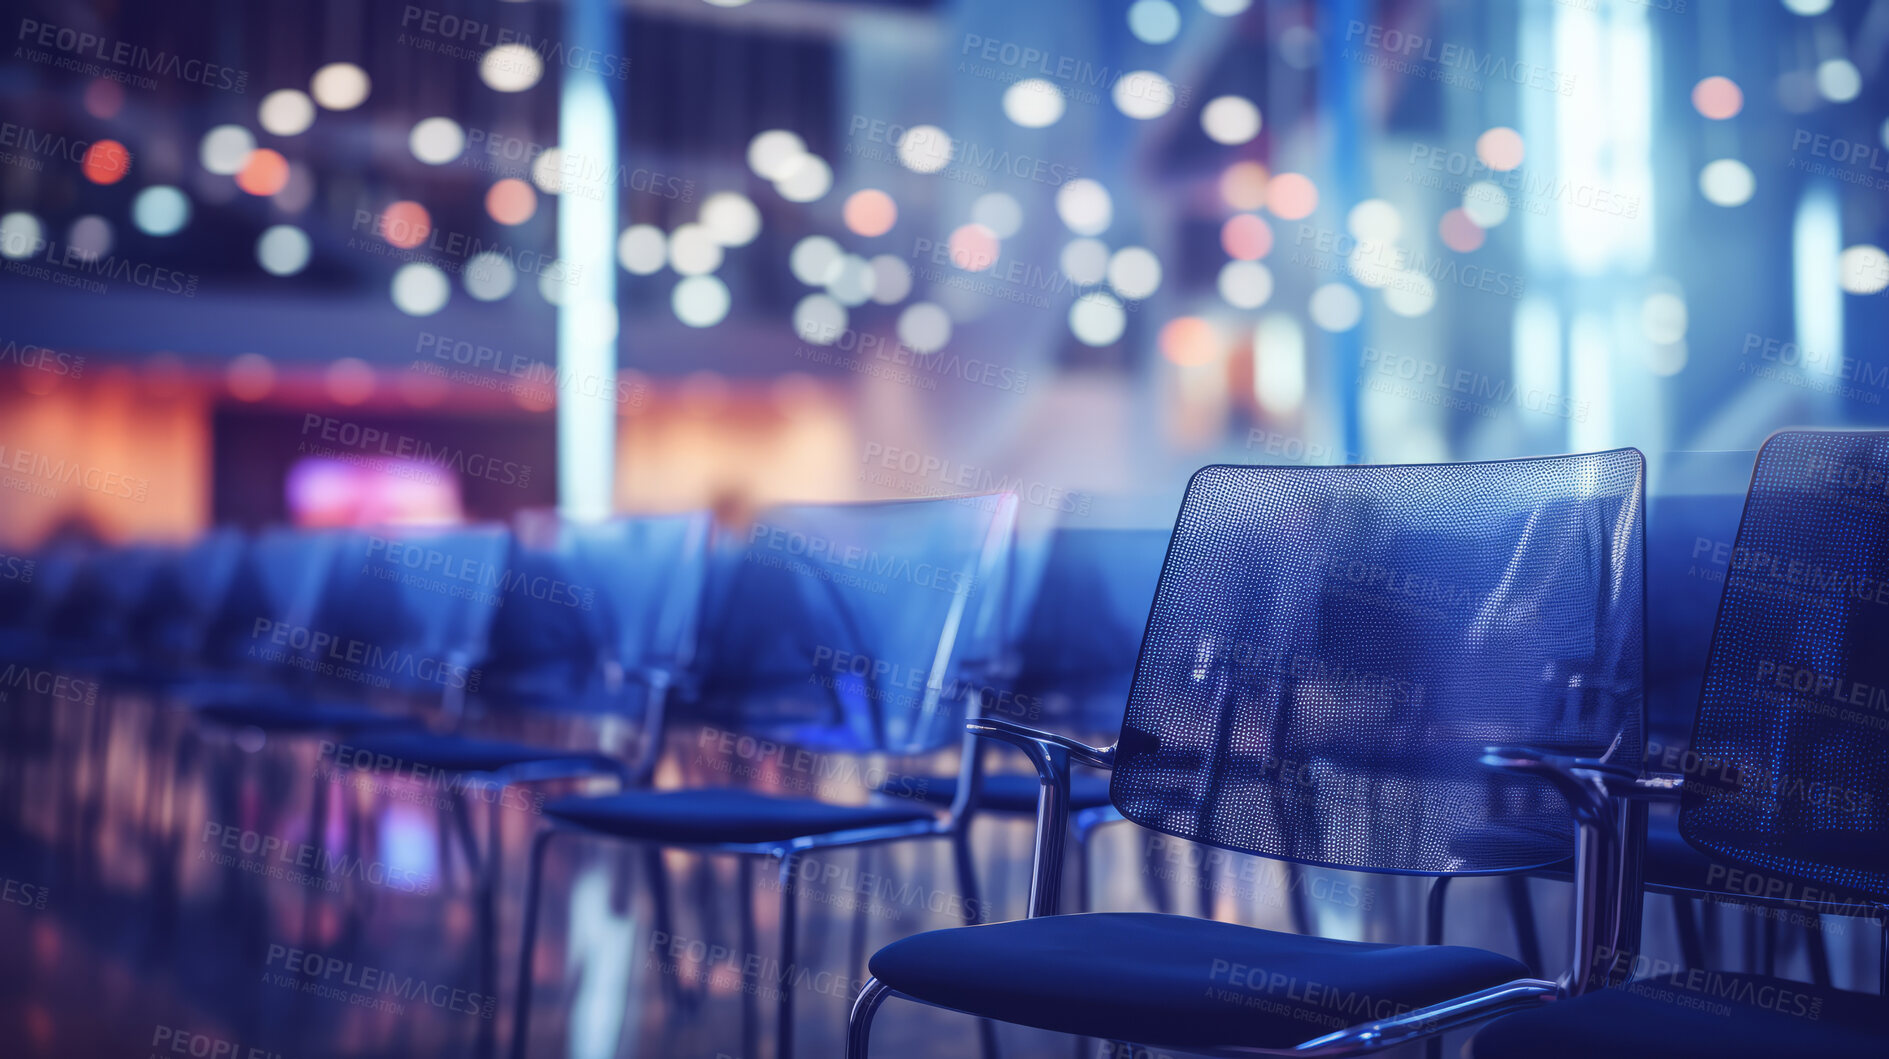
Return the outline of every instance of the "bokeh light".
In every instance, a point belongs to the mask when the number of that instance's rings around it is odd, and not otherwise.
[[[927,354],[938,352],[948,343],[952,332],[952,321],[945,309],[935,303],[918,302],[906,308],[899,316],[896,329],[900,343],[918,353]]]
[[[1106,188],[1090,178],[1078,178],[1067,182],[1058,190],[1055,201],[1058,215],[1070,230],[1079,235],[1099,235],[1111,225],[1113,213],[1112,200]]]
[[[1175,39],[1181,29],[1181,19],[1179,11],[1170,0],[1137,0],[1128,7],[1127,22],[1132,34],[1138,39],[1149,44],[1165,44]]]
[[[1142,300],[1148,298],[1159,288],[1162,277],[1162,267],[1156,255],[1145,247],[1129,246],[1116,251],[1111,257],[1107,269],[1107,280],[1115,293],[1127,300]]]
[[[876,283],[876,274],[871,263],[864,258],[857,255],[848,254],[843,256],[838,267],[826,286],[826,292],[843,306],[854,307],[864,304],[873,296]]]
[[[1177,365],[1187,367],[1211,364],[1223,356],[1223,340],[1211,323],[1199,317],[1185,316],[1170,320],[1160,329],[1157,344],[1164,358]]]
[[[293,225],[274,225],[265,230],[258,239],[255,252],[259,264],[266,271],[277,276],[289,276],[301,272],[309,262],[312,252],[311,240],[303,231]]]
[[[1266,194],[1267,207],[1278,217],[1289,220],[1298,220],[1309,216],[1316,210],[1318,203],[1318,188],[1307,176],[1293,172],[1276,174],[1270,181]]]
[[[430,165],[443,165],[456,159],[463,151],[466,140],[464,131],[458,123],[449,117],[437,116],[424,119],[413,126],[409,136],[410,151],[417,160]]]
[[[1846,58],[1831,58],[1819,63],[1815,75],[1818,92],[1826,99],[1835,103],[1849,102],[1860,95],[1862,87],[1862,76],[1856,65]]]
[[[1715,75],[1702,79],[1694,86],[1691,97],[1695,109],[1704,117],[1715,120],[1726,120],[1738,114],[1743,107],[1743,94],[1737,83],[1726,77]]]
[[[667,256],[670,266],[681,275],[701,275],[711,273],[721,266],[724,256],[724,249],[705,225],[698,223],[687,223],[679,226],[669,235]]]
[[[989,229],[1001,239],[1012,238],[1021,228],[1024,217],[1022,208],[1015,198],[1003,191],[985,193],[974,202],[971,213],[971,220]]]
[[[889,194],[877,189],[867,188],[855,192],[846,199],[843,208],[843,217],[846,227],[857,235],[868,237],[880,236],[891,230],[897,219],[897,206]]]
[[[904,300],[911,292],[913,281],[911,268],[902,258],[891,254],[884,254],[873,257],[870,262],[874,275],[871,298],[876,303],[890,305]]]
[[[1138,70],[1123,75],[1115,81],[1110,94],[1115,105],[1124,115],[1139,120],[1150,120],[1166,114],[1176,102],[1177,94],[1173,84],[1157,72],[1146,70]]]
[[[377,221],[377,232],[388,244],[404,249],[410,249],[424,243],[430,235],[432,230],[430,215],[423,205],[409,200],[401,200],[391,204],[382,211]]]
[[[1386,243],[1397,238],[1402,232],[1403,223],[1402,216],[1394,205],[1380,197],[1359,202],[1347,214],[1346,222],[1349,233],[1361,240]]]
[[[1120,302],[1107,292],[1095,291],[1076,299],[1069,312],[1069,326],[1075,337],[1085,345],[1100,347],[1112,344],[1122,337],[1126,324],[1126,313]]]
[[[122,108],[125,100],[124,87],[116,81],[104,78],[96,78],[86,85],[83,97],[83,104],[87,113],[102,120],[108,120],[117,116]]]
[[[1105,279],[1110,255],[1109,248],[1099,240],[1091,238],[1082,238],[1070,241],[1059,254],[1059,268],[1072,283],[1079,285],[1090,285],[1100,283]]]
[[[235,178],[235,183],[244,191],[255,196],[272,196],[287,186],[290,175],[289,164],[282,154],[271,149],[264,148],[253,151]]]
[[[672,310],[680,322],[690,327],[703,328],[714,326],[726,318],[732,303],[730,291],[722,280],[712,274],[684,277],[672,292],[671,301]]]
[[[92,261],[108,253],[112,244],[113,232],[110,223],[98,215],[86,215],[76,219],[67,234],[68,249],[83,260]]]
[[[1043,128],[1054,124],[1065,114],[1066,102],[1061,89],[1051,82],[1038,78],[1027,78],[1014,83],[1004,92],[1002,104],[1005,115],[1014,123],[1025,128]]]
[[[1222,267],[1217,279],[1217,289],[1221,296],[1230,306],[1240,309],[1253,309],[1262,306],[1272,297],[1274,283],[1271,271],[1258,261],[1234,260]]]
[[[1201,124],[1208,137],[1218,143],[1232,146],[1246,143],[1257,137],[1262,125],[1261,113],[1256,105],[1246,98],[1229,95],[1211,100],[1201,111]]]
[[[1889,254],[1879,247],[1871,244],[1858,244],[1841,251],[1838,262],[1839,284],[1845,292],[1858,295],[1874,295],[1889,287]]]
[[[216,174],[232,176],[239,171],[255,148],[255,141],[252,133],[244,126],[227,124],[212,128],[200,142],[199,160],[204,169]]]
[[[1231,208],[1237,210],[1258,210],[1264,206],[1266,193],[1271,177],[1266,167],[1258,162],[1242,161],[1229,166],[1222,174],[1219,185],[1223,201]]]
[[[1441,218],[1438,225],[1439,238],[1447,248],[1460,253],[1468,253],[1480,248],[1486,239],[1485,230],[1479,225],[1461,208],[1448,210]]]
[[[833,183],[833,175],[830,165],[819,156],[808,153],[800,156],[787,176],[775,182],[776,192],[789,202],[806,203],[817,201],[826,195]]]
[[[1654,291],[1642,301],[1641,314],[1642,331],[1650,342],[1667,346],[1682,341],[1685,337],[1689,321],[1688,309],[1683,299],[1671,291]]]
[[[943,169],[951,160],[955,143],[941,127],[927,124],[908,128],[896,141],[896,151],[902,165],[917,173],[934,173]]]
[[[736,191],[721,191],[710,195],[704,200],[700,214],[700,223],[706,227],[713,238],[724,247],[736,247],[748,245],[758,236],[762,226],[762,220],[758,209],[748,197]]]
[[[1510,203],[1506,191],[1498,184],[1488,181],[1478,181],[1465,189],[1462,207],[1464,213],[1479,226],[1486,229],[1498,226],[1506,219],[1510,211]]]
[[[617,247],[618,260],[625,270],[636,275],[651,275],[661,270],[667,262],[668,242],[664,232],[656,226],[647,224],[637,224],[626,228],[619,237]]]
[[[747,152],[747,160],[751,170],[761,177],[770,181],[778,181],[791,174],[806,149],[804,141],[792,131],[775,129],[757,134],[750,142]]]
[[[1734,207],[1742,205],[1750,200],[1755,192],[1755,176],[1749,167],[1737,159],[1719,159],[1709,163],[1700,170],[1699,183],[1701,194],[1711,203],[1724,207]]]
[[[1269,225],[1260,217],[1254,214],[1242,213],[1229,218],[1222,227],[1220,235],[1221,244],[1228,256],[1240,261],[1254,261],[1266,257],[1273,245],[1273,234]]]
[[[168,236],[180,231],[189,221],[191,210],[189,198],[179,189],[168,185],[155,185],[142,189],[134,200],[132,210],[133,222],[141,231],[154,236]]]
[[[113,139],[100,139],[90,144],[84,153],[81,168],[84,177],[97,185],[114,185],[128,174],[132,159],[124,145]]]
[[[1522,164],[1525,154],[1524,138],[1514,129],[1503,125],[1489,129],[1480,135],[1476,142],[1476,152],[1478,159],[1492,170],[1501,171],[1513,170]]]
[[[807,236],[799,241],[790,252],[789,267],[796,279],[809,286],[823,287],[837,270],[843,251],[835,241],[825,236]]]
[[[450,299],[451,285],[445,273],[434,265],[424,262],[409,262],[395,272],[391,285],[391,297],[397,308],[411,316],[426,316],[439,312]]]
[[[378,386],[378,378],[375,369],[363,360],[353,357],[341,357],[329,365],[324,374],[324,387],[329,397],[338,403],[350,406],[360,405],[372,397]]]
[[[274,135],[285,137],[298,135],[312,126],[316,116],[315,104],[307,94],[295,89],[280,89],[263,96],[258,108],[258,122],[264,130]]]
[[[1357,291],[1348,285],[1339,283],[1330,283],[1319,286],[1313,293],[1308,306],[1308,314],[1315,325],[1326,331],[1336,333],[1349,331],[1359,323],[1362,313],[1362,301]]]
[[[793,315],[794,332],[802,341],[821,346],[834,344],[847,331],[849,316],[846,308],[826,293],[816,293],[804,297],[796,306]]]
[[[0,217],[0,256],[17,260],[34,255],[42,243],[43,231],[38,218],[24,211],[13,211]]]
[[[365,101],[370,93],[371,81],[363,69],[351,63],[338,62],[328,64],[318,69],[311,79],[311,93],[318,104],[329,110],[343,111],[355,108]]]
[[[1386,306],[1391,312],[1404,317],[1416,317],[1429,313],[1436,303],[1436,288],[1429,276],[1413,271],[1397,273],[1384,287],[1384,298]]]
[[[522,224],[536,214],[538,199],[537,193],[531,185],[522,179],[508,177],[495,182],[488,190],[485,197],[485,207],[488,215],[499,224],[510,226]]]
[[[962,270],[975,272],[990,268],[997,260],[1000,243],[995,234],[981,225],[973,223],[961,226],[953,231],[948,241],[948,256],[951,264]]]
[[[225,368],[225,383],[232,396],[241,401],[252,402],[263,400],[273,392],[277,374],[273,364],[268,358],[258,353],[248,352],[234,357]]]
[[[536,85],[542,77],[544,70],[543,59],[531,48],[523,43],[502,43],[487,51],[480,61],[480,76],[485,84],[496,91],[510,93],[524,91]]]
[[[470,296],[479,301],[497,301],[511,294],[517,283],[516,269],[504,254],[496,251],[483,251],[468,258],[462,270],[462,284]]]

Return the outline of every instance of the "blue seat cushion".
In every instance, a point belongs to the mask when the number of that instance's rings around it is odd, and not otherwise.
[[[1040,782],[1035,774],[1002,773],[984,775],[977,808],[990,812],[1035,815]],[[956,776],[941,779],[927,777],[921,782],[896,781],[885,786],[881,793],[918,800],[937,806],[948,806],[955,798],[958,787]],[[1071,808],[1076,811],[1110,805],[1108,777],[1084,771],[1072,775],[1070,785]]]
[[[1404,946],[1329,940],[1183,916],[1151,913],[1096,913],[1054,916],[926,932],[881,948],[870,960],[871,973],[888,987],[917,999],[985,1017],[1061,1032],[1163,1047],[1186,1048],[1234,1047],[1283,1048],[1341,1029],[1528,976],[1527,968],[1511,958],[1477,949],[1451,946]]]
[[[1589,1059],[1593,1057],[1668,1059],[1776,1059],[1783,1056],[1854,1057],[1889,1055],[1889,999],[1756,975],[1681,970],[1510,1015],[1484,1026],[1463,1051],[1470,1059]]]
[[[305,732],[409,728],[420,725],[418,718],[382,712],[368,707],[309,703],[294,704],[232,701],[207,704],[195,710],[199,718],[230,727],[251,727],[274,732]]]
[[[348,740],[346,745],[355,761],[362,754],[384,755],[404,764],[417,764],[444,771],[491,772],[509,767],[529,764],[562,763],[591,766],[602,772],[616,769],[616,763],[605,755],[518,743],[420,731],[412,732],[399,731],[373,734]]]
[[[806,799],[778,797],[735,788],[706,788],[674,791],[631,791],[600,797],[567,797],[545,803],[544,814],[584,827],[628,838],[681,844],[758,843],[934,819],[934,810],[922,805],[838,805]]]

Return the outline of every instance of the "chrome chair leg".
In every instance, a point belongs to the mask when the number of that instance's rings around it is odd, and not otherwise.
[[[1506,888],[1521,961],[1528,967],[1531,975],[1540,976],[1543,971],[1540,939],[1535,920],[1534,908],[1527,877],[1521,874],[1506,876],[1504,882]]]
[[[546,853],[551,839],[561,833],[557,828],[552,828],[540,832],[534,839],[526,892],[521,943],[519,978],[513,1023],[512,1059],[525,1059],[528,1045],[528,1029],[533,979],[533,954],[538,926],[540,896]]]
[[[778,994],[775,1059],[791,1059],[793,1047],[794,1018],[795,964],[798,928],[798,904],[795,886],[795,873],[801,854],[797,849],[782,852],[779,870],[779,881],[781,901],[780,918],[780,986]]]
[[[758,937],[753,908],[755,889],[753,879],[753,857],[738,857],[738,908],[740,944],[744,959],[758,953]],[[742,998],[742,1031],[744,1056],[760,1056],[760,1019],[758,990],[744,988]]]
[[[960,891],[964,904],[964,919],[968,925],[976,925],[989,919],[981,901],[971,849],[968,828],[962,828],[950,838]],[[981,1051],[984,1059],[997,1059],[999,1053],[995,1023],[987,1019],[978,1019],[978,1025]]]
[[[890,989],[873,978],[869,978],[855,1001],[850,1013],[847,1040],[846,1059],[868,1059],[871,1024],[878,1009],[890,993]]]

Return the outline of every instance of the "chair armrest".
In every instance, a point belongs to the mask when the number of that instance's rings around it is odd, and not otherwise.
[[[1073,761],[1099,769],[1113,769],[1116,747],[1098,748],[1057,733],[1048,732],[998,718],[982,718],[967,722],[966,730],[980,737],[996,739],[1029,752],[1032,744],[1058,747],[1067,752]]]
[[[1647,803],[1677,789],[1669,777],[1642,777],[1633,769],[1622,765],[1521,747],[1486,747],[1481,762],[1492,769],[1542,778],[1567,800],[1576,821],[1575,892],[1571,966],[1558,983],[1562,996],[1579,995],[1595,985],[1612,985],[1618,955],[1637,949],[1642,899],[1641,867]]]
[[[1112,769],[1116,748],[1097,748],[1066,737],[1000,719],[982,718],[967,722],[966,729],[975,736],[1002,741],[1021,750],[1030,758],[1040,781],[1035,849],[1030,890],[1029,917],[1055,915],[1058,909],[1069,813],[1069,767],[1072,759],[1097,768]]]

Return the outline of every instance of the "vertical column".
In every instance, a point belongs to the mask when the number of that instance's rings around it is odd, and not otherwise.
[[[558,201],[558,253],[565,266],[568,285],[557,315],[558,402],[557,407],[558,505],[565,517],[587,520],[607,518],[613,507],[617,404],[614,399],[618,324],[614,244],[617,228],[618,117],[610,82],[585,63],[562,62],[558,140],[567,160],[577,161],[568,171],[603,174],[599,195],[563,194]],[[565,0],[563,55],[614,54],[621,49],[620,17],[615,0]]]

